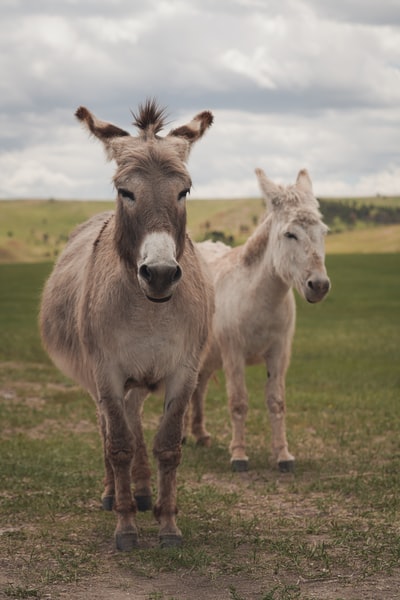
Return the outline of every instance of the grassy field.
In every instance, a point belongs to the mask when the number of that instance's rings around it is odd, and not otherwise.
[[[74,226],[95,214],[114,207],[114,202],[104,202],[26,200],[22,201],[0,201],[0,263],[50,261],[58,256]],[[227,238],[233,236],[235,244],[243,243],[254,229],[259,218],[264,212],[265,208],[261,199],[243,199],[241,200],[189,200],[188,205],[188,227],[192,238],[198,241],[215,231],[222,232]],[[400,224],[394,225],[364,227],[327,236],[327,253],[380,252],[400,252]],[[379,206],[398,206],[400,202],[398,198],[363,199],[366,204],[375,203]],[[361,199],[348,201],[362,203]]]
[[[113,202],[67,201],[24,200],[22,201],[0,201],[0,262],[25,261],[32,262],[53,260],[64,246],[69,234],[76,225],[97,213],[115,208]],[[188,201],[188,219],[189,229],[193,239],[201,239],[208,230],[215,227],[224,230],[228,235],[234,233],[238,241],[244,241],[256,220],[263,211],[263,205],[260,199],[234,200]]]
[[[36,323],[40,290],[51,267],[49,263],[0,265],[0,419],[2,431],[0,446],[0,598],[73,598],[79,600],[141,598],[148,600],[359,600],[396,599],[400,588],[400,480],[400,402],[400,319],[400,254],[388,254],[328,255],[327,266],[334,287],[326,301],[313,307],[298,300],[298,322],[287,386],[289,444],[298,461],[295,474],[279,474],[270,462],[268,420],[263,401],[264,371],[260,366],[248,369],[250,408],[248,423],[250,470],[246,475],[230,473],[228,448],[230,432],[222,373],[210,386],[207,414],[214,445],[209,449],[197,448],[190,439],[185,447],[178,477],[179,522],[186,540],[182,549],[162,551],[157,548],[157,527],[150,514],[140,515],[141,549],[124,555],[113,549],[114,516],[100,510],[102,467],[101,450],[92,401],[52,366],[41,348]],[[145,406],[146,435],[150,444],[161,412],[161,400],[151,396]]]

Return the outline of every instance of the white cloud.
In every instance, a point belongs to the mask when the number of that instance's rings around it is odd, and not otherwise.
[[[162,104],[168,105],[171,121],[178,124],[204,108],[215,111],[215,125],[193,151],[189,165],[195,185],[193,197],[256,195],[258,190],[253,172],[256,165],[264,168],[272,178],[291,182],[302,165],[311,169],[317,192],[326,195],[358,193],[370,186],[370,193],[400,193],[398,140],[400,136],[400,18],[395,18],[396,1],[385,0],[377,5],[373,0],[325,3],[310,0],[233,0],[229,3],[206,0],[152,0],[146,3],[132,0],[67,0],[61,3],[41,0],[30,3],[14,0],[0,5],[0,125],[3,131],[0,152],[0,196],[110,197],[113,193],[110,182],[113,166],[105,164],[101,148],[87,140],[72,116],[78,104],[86,105],[102,118],[129,129],[130,113],[147,96],[157,96]]]

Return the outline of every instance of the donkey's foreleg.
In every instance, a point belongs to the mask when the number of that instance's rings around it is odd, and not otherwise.
[[[266,403],[269,413],[271,427],[273,459],[277,462],[280,471],[283,472],[293,471],[295,459],[293,455],[289,452],[286,434],[286,414],[285,391],[285,378],[287,366],[287,358],[280,353],[276,352],[270,352],[267,358],[268,379],[266,385]]]
[[[182,534],[176,523],[177,507],[177,492],[176,471],[181,459],[181,448],[184,414],[194,389],[198,375],[192,368],[186,368],[174,378],[169,378],[166,382],[166,392],[163,418],[158,432],[155,438],[153,451],[158,463],[158,496],[154,511],[155,516],[160,524],[159,537],[161,547],[179,546],[182,542]]]
[[[106,464],[110,464],[113,469],[115,489],[114,509],[117,515],[117,524],[115,532],[116,545],[118,550],[130,550],[138,544],[138,536],[134,518],[137,508],[132,496],[131,485],[131,471],[135,448],[135,439],[127,421],[123,399],[117,399],[101,396],[99,405],[105,424],[105,448]]]
[[[237,472],[242,471],[247,471],[248,467],[248,458],[245,451],[246,447],[245,436],[245,426],[248,409],[248,397],[245,380],[245,365],[241,356],[237,355],[235,356],[224,357],[224,367],[228,399],[232,429],[232,437],[230,445],[231,461],[232,470]]]

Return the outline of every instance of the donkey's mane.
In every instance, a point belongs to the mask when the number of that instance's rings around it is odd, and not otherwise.
[[[132,112],[133,118],[134,118],[133,125],[145,133],[150,129],[155,136],[165,125],[166,109],[159,106],[158,105],[155,99],[147,99],[144,104],[139,105],[137,114]]]
[[[253,233],[244,244],[243,249],[243,260],[245,265],[249,266],[257,262],[263,255],[265,251],[265,248],[268,243],[271,221],[271,215],[265,215],[262,220]]]

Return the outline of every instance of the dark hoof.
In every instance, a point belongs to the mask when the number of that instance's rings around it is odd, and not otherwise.
[[[178,547],[182,546],[182,536],[181,536],[177,534],[163,534],[159,536],[160,547],[163,548],[171,548]]]
[[[233,472],[244,472],[248,471],[248,460],[244,459],[237,459],[231,461],[231,467]]]
[[[102,498],[102,509],[106,511],[111,511],[113,510],[114,502],[115,498],[114,495],[107,495]]]
[[[136,502],[137,508],[140,512],[144,512],[152,509],[152,497],[148,495],[135,495],[134,497]]]
[[[211,436],[209,435],[207,435],[200,438],[196,441],[196,445],[199,447],[205,447],[209,448],[211,445]]]
[[[138,547],[138,536],[137,532],[133,531],[127,532],[120,532],[115,534],[116,546],[117,550],[126,552]]]
[[[288,460],[286,461],[282,461],[278,462],[279,471],[282,473],[289,473],[294,471],[295,464],[295,460]]]

